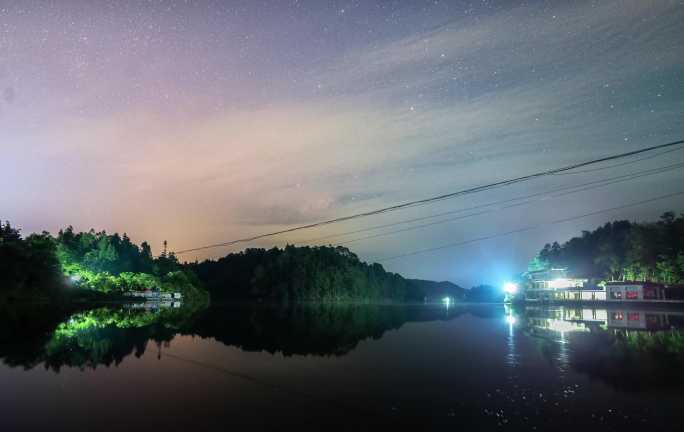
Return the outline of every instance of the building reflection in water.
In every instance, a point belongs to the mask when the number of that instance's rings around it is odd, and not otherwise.
[[[589,332],[598,330],[619,331],[631,330],[654,331],[669,330],[675,328],[684,328],[684,311],[613,308],[609,309],[569,308],[560,306],[555,308],[549,307],[526,307],[524,313],[526,326],[539,336],[545,335],[560,341],[565,339],[568,333],[579,332]]]
[[[604,335],[623,338],[637,335],[648,336],[663,332],[668,330],[684,328],[684,311],[648,309],[622,308],[570,308],[561,306],[555,307],[526,307],[522,313],[520,320],[527,334],[535,338],[546,342],[546,354],[557,366],[560,373],[567,373],[571,370],[572,350],[579,340]]]

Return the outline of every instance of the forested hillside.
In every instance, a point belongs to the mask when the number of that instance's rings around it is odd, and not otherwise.
[[[406,302],[441,301],[445,297],[457,300],[485,301],[472,292],[449,282],[439,282],[406,279],[395,273],[386,272],[380,264],[367,264],[346,248],[329,246],[252,249],[199,263],[180,264],[173,253],[163,253],[158,257],[153,257],[150,246],[144,241],[139,247],[127,235],[111,234],[101,231],[75,232],[71,226],[53,236],[48,233],[33,234],[23,239],[18,231],[7,223],[0,226],[0,298],[30,299],[54,297],[79,291],[117,297],[136,290],[147,290],[182,293],[185,299],[205,299],[208,290],[213,301],[244,300],[263,300],[275,302],[306,301],[345,302]]]
[[[133,290],[151,290],[181,292],[188,299],[200,297],[204,295],[194,274],[182,267],[173,254],[163,254],[159,257],[153,257],[149,245],[144,242],[139,246],[131,242],[127,235],[109,234],[103,231],[75,232],[72,227],[62,230],[54,237],[48,233],[32,234],[23,239],[19,231],[8,223],[0,224],[0,298],[28,298],[55,297],[78,288],[105,294],[121,294]],[[72,290],[64,291],[68,286]]]
[[[580,237],[575,237],[561,245],[556,242],[546,245],[539,254],[539,260],[554,266],[567,267],[575,276],[592,277],[601,277],[613,280],[643,280],[667,283],[684,283],[684,215],[677,216],[672,212],[667,212],[656,222],[639,223],[622,220],[607,223],[593,231],[584,231]]]
[[[243,252],[230,254],[223,258],[190,265],[211,294],[212,300],[231,299],[268,299],[276,301],[380,301],[384,300],[405,301],[423,301],[425,292],[397,274],[386,272],[381,265],[361,262],[355,254],[345,248],[328,246],[314,247],[302,247],[288,246],[283,249],[277,248],[267,249],[248,249]]]

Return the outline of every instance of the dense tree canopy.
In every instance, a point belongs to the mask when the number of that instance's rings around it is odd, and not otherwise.
[[[48,233],[32,234],[26,238],[22,238],[20,231],[12,227],[9,222],[0,223],[0,298],[18,298],[26,296],[37,298],[52,297],[59,294],[63,285],[63,280],[56,254],[57,243]]]
[[[264,300],[274,302],[307,301],[342,302],[346,301],[363,302],[435,302],[449,296],[451,300],[488,301],[499,301],[499,293],[485,292],[480,289],[466,290],[451,283],[406,279],[397,274],[386,272],[379,263],[367,264],[346,248],[329,246],[252,249],[230,254],[220,259],[181,265],[173,254],[162,253],[158,258],[153,256],[149,244],[143,242],[139,247],[125,234],[109,234],[104,231],[75,232],[71,226],[61,231],[54,237],[48,233],[34,234],[24,239],[8,224],[2,224],[0,243],[0,266],[3,289],[22,293],[17,297],[34,298],[31,289],[46,291],[42,286],[54,287],[56,293],[60,287],[68,286],[103,295],[121,295],[131,291],[149,290],[167,292],[181,292],[186,299],[193,298],[206,302],[206,292],[201,286],[209,290],[214,301],[237,300]]]
[[[69,292],[62,289],[67,285],[106,294],[120,294],[133,290],[154,290],[170,292],[181,292],[187,298],[198,298],[204,295],[194,274],[183,267],[173,254],[164,253],[159,257],[153,257],[150,246],[144,242],[139,246],[131,242],[127,235],[109,234],[103,231],[75,232],[72,227],[61,230],[55,238],[48,233],[32,234],[23,239],[18,231],[7,222],[0,224],[0,298],[34,299],[57,296]]]
[[[288,246],[284,248],[260,249],[248,249],[243,252],[231,254],[216,261],[210,260],[190,266],[209,290],[213,299],[269,299],[275,301],[381,301],[385,300],[404,301],[423,301],[425,292],[397,274],[386,272],[380,264],[368,264],[360,261],[357,256],[344,247],[323,246],[319,247],[302,247]]]
[[[584,231],[580,237],[574,237],[562,245],[556,242],[546,245],[540,252],[538,260],[544,261],[553,266],[567,267],[575,276],[600,277],[613,280],[642,280],[669,283],[684,283],[684,215],[677,216],[671,212],[666,212],[657,222],[645,223],[637,223],[626,221],[609,222],[593,231]]]
[[[80,286],[107,293],[137,290],[154,290],[183,293],[185,297],[201,297],[199,283],[192,273],[184,269],[173,254],[162,253],[160,257],[153,257],[149,244],[144,242],[139,246],[133,243],[124,232],[123,237],[116,233],[109,235],[105,231],[99,232],[92,231],[75,233],[72,226],[58,233],[56,240],[58,257],[65,275],[70,276],[74,282]]]

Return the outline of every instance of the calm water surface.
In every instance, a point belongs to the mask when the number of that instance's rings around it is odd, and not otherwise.
[[[132,308],[104,309],[68,313],[45,310],[14,310],[3,314],[0,350],[0,430],[191,430],[260,429],[283,430],[287,428],[369,430],[385,426],[448,430],[636,430],[681,430],[684,418],[684,381],[681,340],[675,330],[684,323],[684,311],[571,308],[532,308],[512,310],[501,305],[439,306],[307,306],[284,308],[261,306],[224,306],[202,311]]]

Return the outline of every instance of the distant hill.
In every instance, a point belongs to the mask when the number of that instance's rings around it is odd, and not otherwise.
[[[187,267],[195,273],[209,291],[213,301],[248,300],[264,300],[274,302],[303,301],[367,301],[371,302],[384,301],[407,302],[439,301],[448,296],[455,300],[464,300],[467,290],[448,281],[439,282],[415,279],[406,279],[397,274],[385,271],[381,265],[376,263],[370,264],[363,262],[350,250],[339,246],[298,247],[290,245],[284,248],[260,249],[247,249],[241,252],[229,254],[220,259],[188,264]]]
[[[297,301],[388,301],[411,302],[423,300],[422,290],[417,289],[398,274],[386,272],[380,264],[366,264],[348,249],[338,246],[297,247],[290,245],[284,248],[260,249],[250,249],[237,253],[232,253],[222,258],[187,265],[199,278],[210,292],[212,300],[263,300],[276,302]]]
[[[424,293],[424,296],[428,298],[428,301],[438,301],[448,296],[460,300],[465,299],[467,290],[454,283],[447,281],[439,281],[441,282],[419,279],[406,279],[410,284],[418,290]]]

